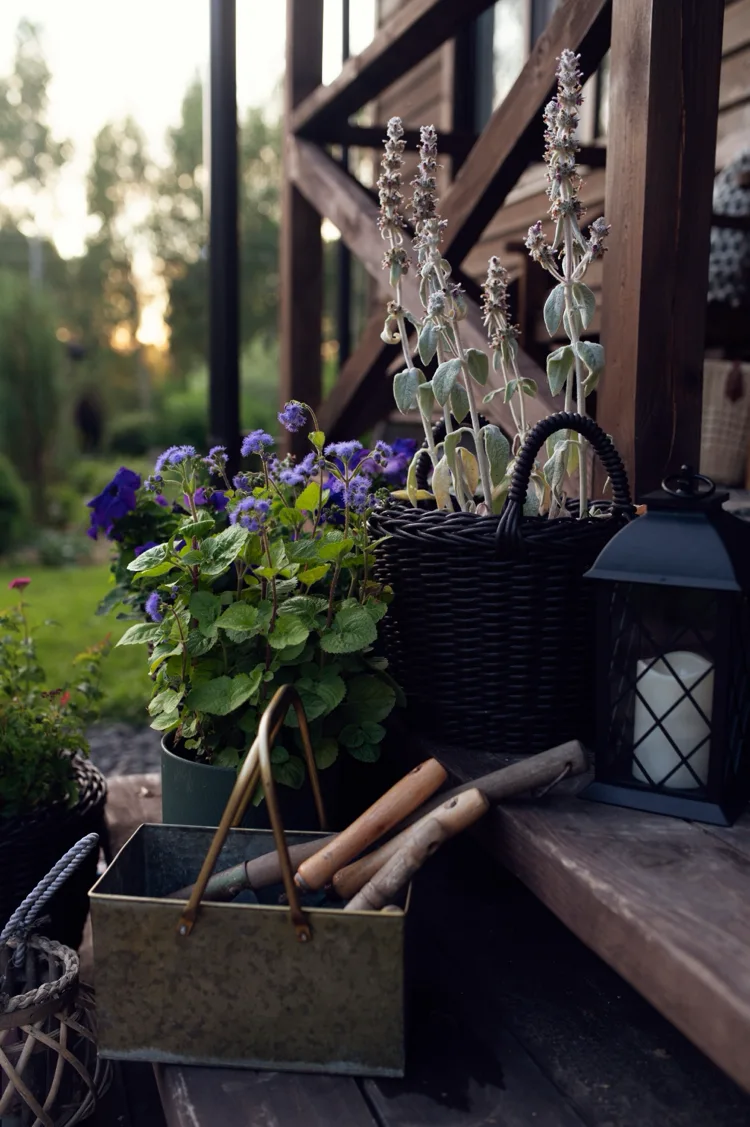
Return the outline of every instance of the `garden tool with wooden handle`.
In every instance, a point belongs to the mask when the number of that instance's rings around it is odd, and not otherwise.
[[[307,891],[315,891],[328,883],[336,872],[408,816],[434,794],[447,779],[447,771],[434,759],[428,759],[419,765],[397,783],[333,840],[299,866],[295,879],[297,885]]]
[[[344,911],[379,910],[391,905],[393,898],[411,879],[424,863],[450,835],[446,825],[433,816],[429,816],[408,831],[408,840],[344,907]],[[485,799],[484,811],[489,807]]]
[[[405,820],[405,828],[377,849],[338,871],[333,878],[333,886],[340,897],[347,900],[356,895],[373,876],[408,844],[414,832],[431,819],[436,819],[446,830],[446,837],[453,836],[468,827],[481,817],[490,805],[555,782],[563,775],[581,773],[587,769],[586,756],[579,741],[571,741],[556,748],[530,757],[475,780],[463,784],[425,804]]]

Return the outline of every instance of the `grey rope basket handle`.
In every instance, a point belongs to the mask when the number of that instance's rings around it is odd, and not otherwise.
[[[521,526],[524,505],[535,460],[547,439],[560,430],[574,430],[588,440],[604,466],[612,483],[613,499],[612,514],[632,515],[634,511],[626,472],[622,461],[610,438],[592,419],[573,412],[559,412],[545,418],[535,425],[529,433],[517,458],[509,493],[498,524],[495,540],[498,547],[519,549],[522,545]]]
[[[25,959],[26,938],[44,906],[99,842],[99,834],[91,833],[82,838],[67,851],[13,913],[0,933],[0,945],[7,943],[11,938],[17,940],[12,966],[19,968]]]

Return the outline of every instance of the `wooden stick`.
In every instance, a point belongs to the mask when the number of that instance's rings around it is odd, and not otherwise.
[[[442,825],[448,837],[454,836],[478,820],[489,808],[489,801],[479,789],[474,787],[448,799],[413,825],[406,828],[379,848],[340,870],[333,876],[333,887],[342,899],[349,900],[397,853],[428,819],[434,819]]]
[[[246,861],[214,874],[209,880],[202,900],[216,902],[233,900],[239,893],[247,889],[258,890],[279,882],[282,878],[278,852],[274,850],[252,860]],[[329,835],[291,846],[289,852],[292,865],[296,866],[320,850],[321,846],[332,841],[336,835]],[[192,884],[169,894],[166,899],[188,900],[193,888]]]
[[[528,756],[510,765],[476,779],[465,782],[427,802],[424,806],[408,816],[395,828],[399,831],[420,820],[447,800],[474,788],[480,789],[492,805],[532,790],[548,786],[561,776],[566,769],[568,775],[573,776],[585,772],[588,767],[587,755],[579,741],[573,740],[543,752]]]
[[[397,783],[329,844],[300,865],[295,880],[300,887],[312,891],[323,887],[337,871],[424,803],[446,780],[448,774],[436,759],[428,759],[419,765]]]
[[[433,854],[448,837],[445,827],[435,818],[429,818],[414,829],[405,845],[386,863],[342,910],[346,911],[379,910],[390,903],[396,894],[414,875],[429,856]]]

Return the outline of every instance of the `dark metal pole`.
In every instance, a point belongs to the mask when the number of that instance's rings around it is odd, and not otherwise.
[[[230,469],[235,470],[239,459],[240,404],[239,399],[239,282],[237,106],[236,97],[236,0],[210,0],[210,220],[209,253],[210,389],[210,411],[209,428],[211,444],[225,444],[230,454]]]
[[[351,352],[351,254],[341,238],[338,248],[337,326],[337,332],[339,348],[339,367],[343,366]],[[346,62],[350,55],[350,0],[342,0],[342,63]],[[341,165],[348,170],[349,162],[348,148],[344,146],[341,153]]]

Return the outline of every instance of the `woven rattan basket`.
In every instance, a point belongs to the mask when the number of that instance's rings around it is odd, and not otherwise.
[[[394,589],[394,599],[381,625],[383,647],[393,674],[407,692],[410,725],[440,743],[503,754],[531,754],[572,738],[591,739],[593,720],[593,593],[582,578],[606,543],[622,528],[633,512],[625,468],[609,438],[591,419],[562,411],[543,420],[531,431],[518,458],[508,499],[501,517],[418,509],[390,502],[372,515],[373,535],[388,538],[377,547],[377,577]],[[606,516],[554,520],[521,515],[535,458],[551,434],[566,429],[579,431],[592,444],[611,480],[614,499]]]

